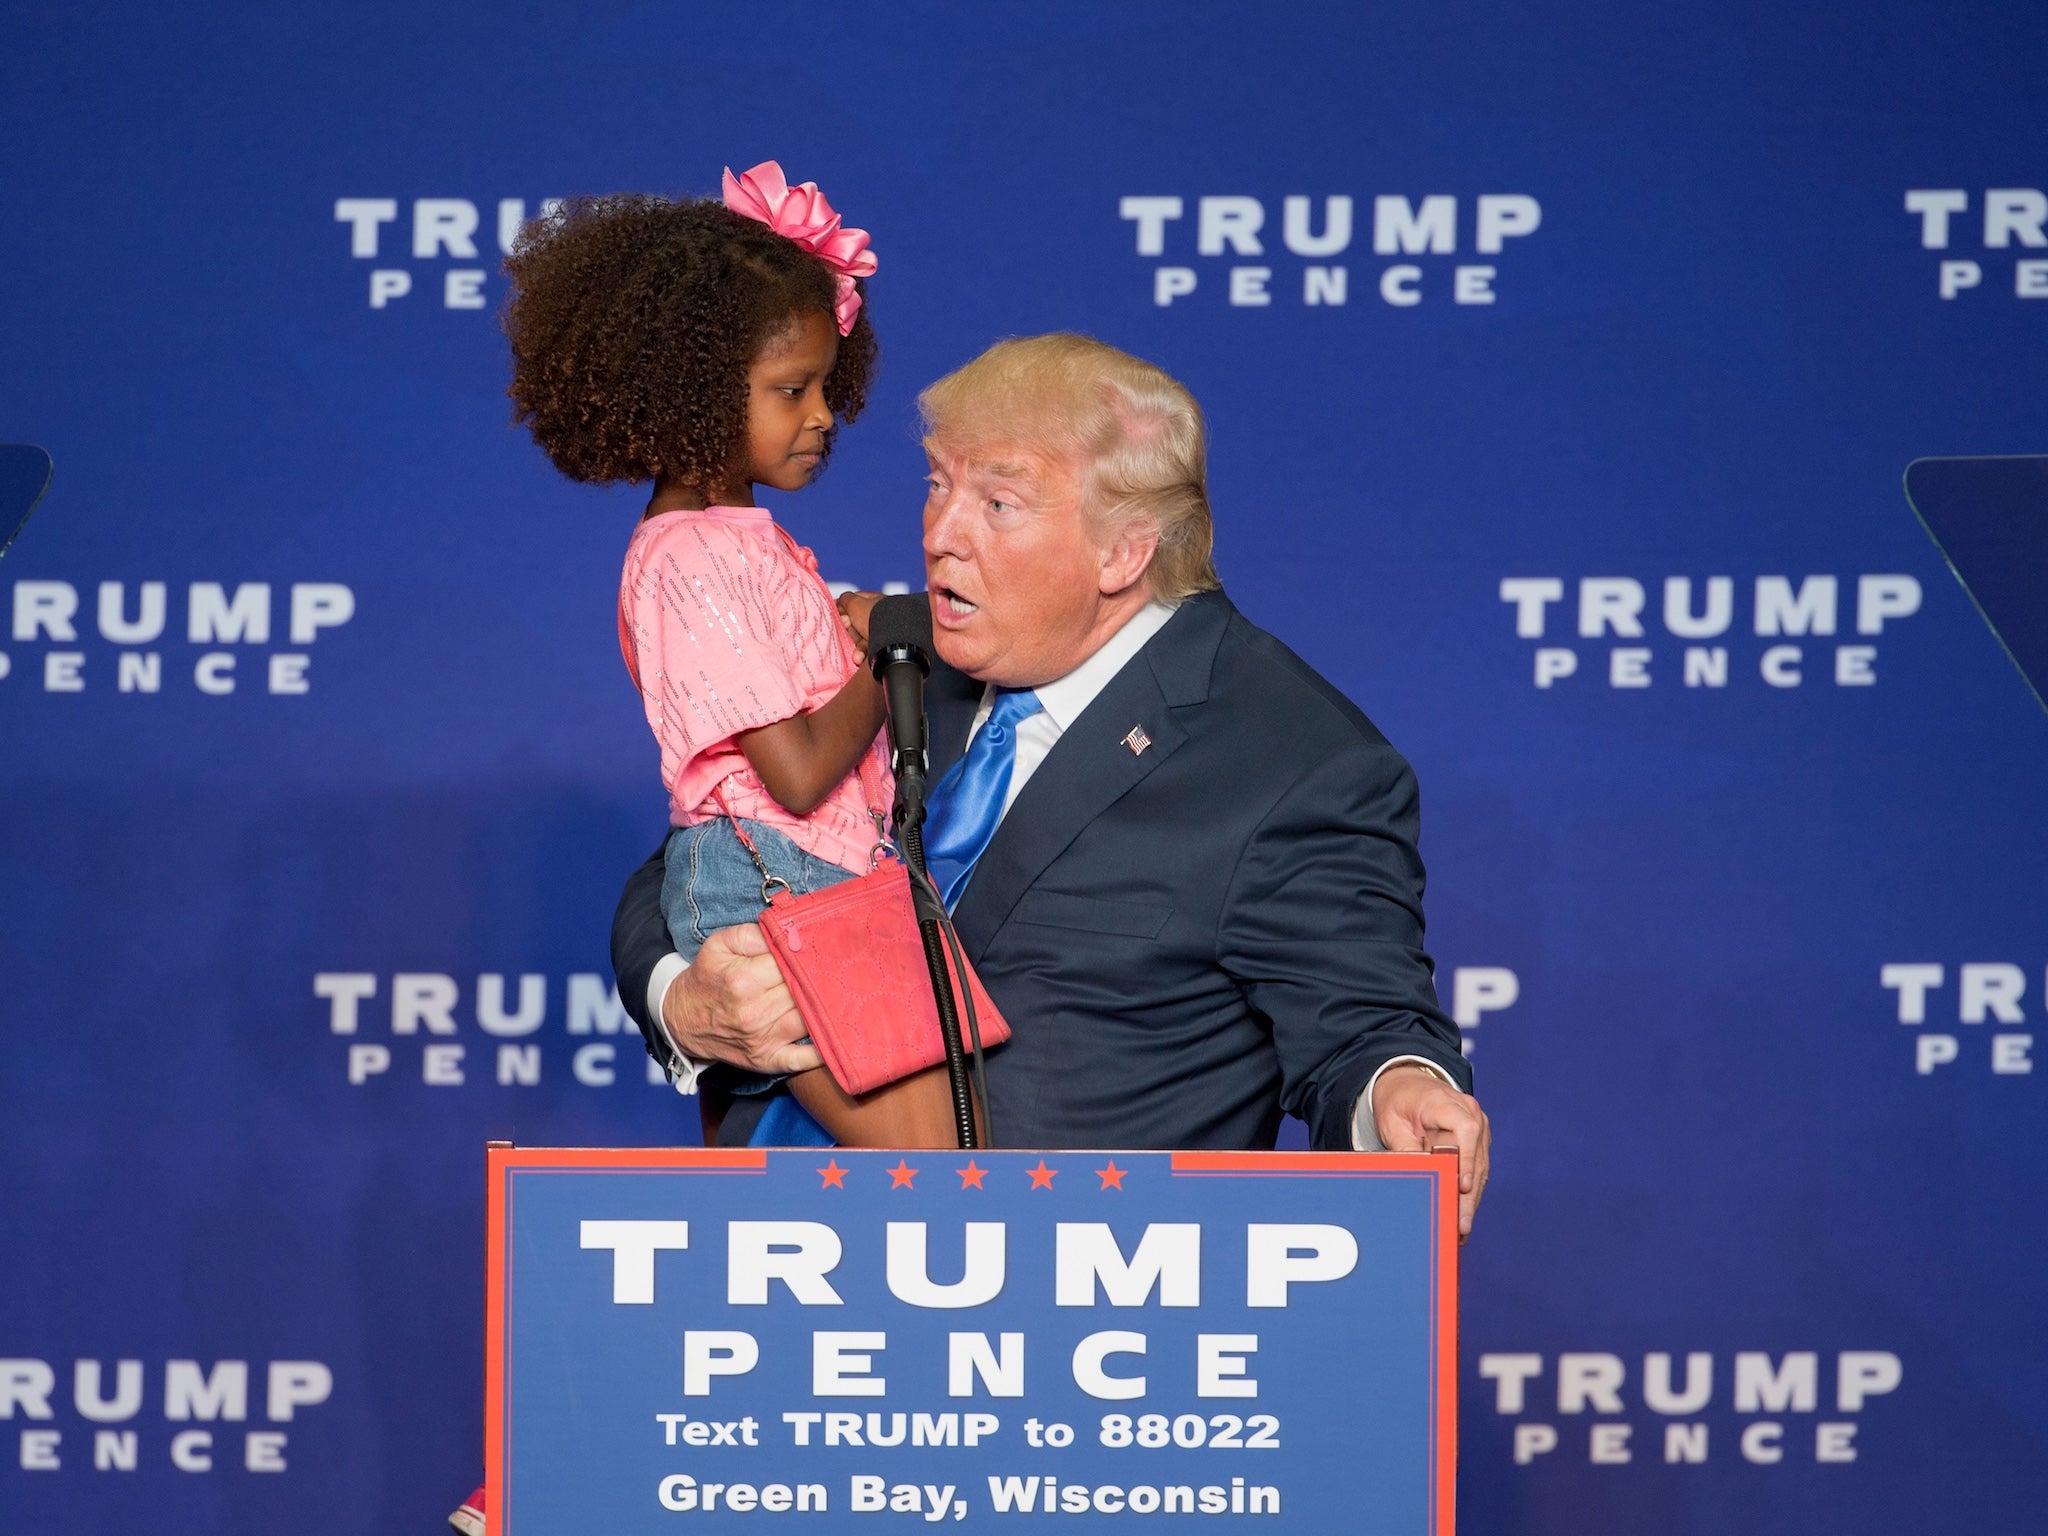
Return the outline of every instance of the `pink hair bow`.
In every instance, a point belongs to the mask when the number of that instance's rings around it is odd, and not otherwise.
[[[723,176],[723,201],[730,210],[762,223],[819,257],[837,274],[835,316],[841,336],[850,334],[862,304],[854,279],[874,275],[878,265],[866,230],[846,227],[813,181],[791,188],[779,163],[770,159],[735,177],[728,167]]]

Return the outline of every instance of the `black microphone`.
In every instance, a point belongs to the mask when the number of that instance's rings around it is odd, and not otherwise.
[[[940,894],[927,876],[923,844],[927,730],[921,694],[932,664],[933,627],[929,593],[883,596],[870,611],[868,632],[871,666],[887,692],[890,735],[896,781],[893,827],[910,879],[911,902],[925,956],[946,1060],[957,1142],[962,1149],[981,1145],[974,1113],[968,1054],[970,1039],[975,1059],[974,1081],[980,1077],[981,1043],[971,992],[965,994],[966,1028],[964,1033],[947,953],[949,942],[956,954],[959,946]],[[986,1113],[987,1098],[984,1086],[981,1099]]]
[[[922,699],[923,683],[931,668],[933,626],[928,594],[883,596],[872,608],[868,628],[870,664],[887,693],[892,765],[900,783],[911,780],[921,789],[926,769],[926,725]]]

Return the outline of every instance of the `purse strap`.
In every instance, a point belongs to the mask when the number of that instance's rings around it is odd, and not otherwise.
[[[875,823],[877,840],[870,851],[870,869],[878,867],[884,856],[901,857],[887,833],[887,814],[880,806],[881,797],[879,779],[874,771],[871,748],[864,752],[858,766],[858,775],[869,816]],[[761,895],[764,908],[773,906],[777,886],[785,895],[793,892],[787,879],[772,873],[741,819],[730,808],[722,781],[712,790],[712,798],[731,825],[736,836],[754,863],[762,878]]]
[[[762,877],[761,896],[764,908],[773,907],[775,888],[779,886],[786,895],[793,889],[787,880],[771,872],[741,820],[729,807],[722,782],[713,789],[713,797],[722,813],[730,823],[736,836],[753,861]]]

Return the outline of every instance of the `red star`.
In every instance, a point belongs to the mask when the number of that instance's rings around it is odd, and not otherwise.
[[[984,1189],[983,1180],[988,1170],[980,1169],[971,1158],[969,1164],[964,1168],[955,1170],[961,1178],[961,1188]]]
[[[844,1177],[849,1170],[839,1167],[835,1158],[828,1161],[828,1165],[816,1170],[822,1177],[822,1188],[835,1188],[844,1189]]]
[[[1106,1168],[1095,1170],[1101,1182],[1101,1189],[1106,1190],[1113,1188],[1121,1191],[1123,1179],[1129,1170],[1117,1168],[1112,1159]]]
[[[899,1159],[899,1163],[895,1168],[888,1170],[892,1181],[891,1188],[913,1188],[913,1180],[918,1170],[912,1168],[907,1165],[907,1160]]]
[[[1036,1169],[1027,1170],[1033,1189],[1050,1189],[1057,1170],[1050,1170],[1042,1157]]]

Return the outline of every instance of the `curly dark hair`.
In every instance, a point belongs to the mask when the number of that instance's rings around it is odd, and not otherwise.
[[[513,412],[564,475],[593,484],[671,479],[710,492],[732,472],[747,439],[746,377],[761,348],[807,311],[833,316],[836,279],[831,268],[787,238],[715,201],[627,194],[573,199],[523,229],[503,266],[513,285],[501,318],[513,352]],[[838,422],[852,422],[865,406],[878,352],[864,301],[852,332],[842,339],[823,393]]]

